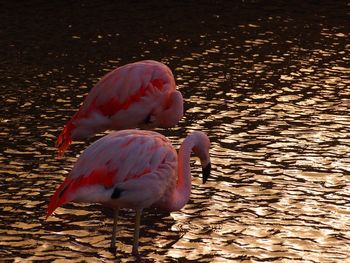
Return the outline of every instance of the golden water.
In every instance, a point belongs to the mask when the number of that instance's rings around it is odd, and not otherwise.
[[[69,73],[67,68],[37,63],[38,67],[22,65],[18,71],[10,71],[21,63],[12,60],[8,69],[4,61],[2,71],[8,74],[1,84],[0,169],[0,262],[52,261],[93,262],[133,261],[131,250],[134,213],[126,210],[121,214],[116,256],[109,252],[112,223],[111,212],[98,205],[67,204],[45,222],[44,217],[49,198],[70,170],[80,152],[96,139],[75,143],[62,159],[56,159],[55,139],[67,119],[72,116],[82,99],[99,77],[116,66],[130,61],[151,58],[161,60],[173,69],[179,88],[185,99],[185,117],[176,128],[160,132],[170,137],[176,148],[190,131],[199,130],[207,132],[212,142],[211,155],[213,167],[212,177],[205,185],[201,185],[199,162],[193,161],[193,189],[190,202],[180,211],[163,216],[146,210],[142,218],[140,249],[142,262],[350,262],[350,138],[350,89],[349,44],[347,32],[342,24],[342,8],[334,4],[319,10],[289,13],[272,7],[232,10],[244,13],[233,18],[227,9],[209,15],[203,23],[209,25],[196,31],[186,27],[179,31],[171,27],[145,41],[138,41],[139,54],[125,59],[110,51],[110,58],[99,63],[87,60],[77,48],[68,46],[62,49],[73,57],[76,51],[84,60]],[[110,38],[114,44],[127,40],[117,38],[129,33],[109,28],[94,40],[79,32],[66,32],[74,41],[83,38],[92,45],[99,45],[99,39]],[[34,51],[39,56],[41,50]]]

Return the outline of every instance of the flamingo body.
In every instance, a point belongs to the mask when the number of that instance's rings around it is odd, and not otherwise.
[[[178,154],[167,138],[160,134],[152,131],[137,130],[133,129],[113,132],[96,141],[81,154],[69,175],[56,191],[50,201],[47,212],[47,217],[51,215],[57,207],[69,202],[76,202],[99,203],[112,208],[130,208],[140,211],[144,208],[154,207],[169,211],[179,210],[188,202],[191,188],[190,163],[190,155],[193,151],[200,159],[204,171],[203,182],[208,178],[210,165],[209,150],[210,143],[208,138],[203,132],[194,132],[187,137],[182,144]],[[137,251],[137,245],[134,245],[133,251]],[[138,238],[138,231],[136,237]]]
[[[117,132],[113,132],[95,142],[81,154],[74,167],[62,185],[59,187],[51,200],[48,211],[48,215],[52,214],[56,207],[71,201],[80,202],[98,202],[110,207],[121,208],[145,208],[157,203],[166,203],[165,199],[170,198],[166,193],[175,187],[176,180],[177,154],[175,150],[167,138],[155,132],[138,130],[125,130]],[[113,198],[111,197],[116,188],[121,191],[119,198]]]
[[[183,115],[183,99],[181,93],[177,91],[174,77],[170,69],[165,65],[159,62],[150,60],[146,60],[125,65],[114,70],[107,74],[95,85],[87,96],[76,114],[67,122],[59,136],[56,144],[59,149],[59,154],[62,155],[69,146],[72,140],[82,139],[103,131],[108,129],[117,130],[136,128],[172,127],[176,125]]]

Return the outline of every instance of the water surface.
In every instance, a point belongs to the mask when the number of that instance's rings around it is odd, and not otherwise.
[[[0,101],[2,106],[0,133],[0,259],[4,262],[97,262],[134,262],[131,252],[134,213],[126,210],[121,216],[116,256],[108,251],[112,225],[111,211],[94,204],[69,204],[57,210],[54,216],[45,221],[44,217],[49,198],[68,173],[79,155],[95,138],[75,143],[61,160],[56,158],[55,140],[64,124],[73,114],[94,83],[107,72],[120,65],[143,59],[155,59],[166,63],[173,71],[185,100],[185,116],[176,128],[158,131],[168,136],[177,148],[191,130],[206,131],[212,142],[211,154],[213,166],[212,179],[202,186],[198,161],[192,160],[193,183],[191,200],[182,210],[168,215],[146,210],[142,218],[140,251],[142,262],[350,262],[350,183],[348,179],[350,168],[350,109],[349,39],[345,21],[349,18],[345,4],[340,1],[301,1],[296,5],[274,2],[246,1],[240,3],[218,2],[214,5],[203,1],[198,7],[191,2],[138,4],[112,3],[105,1],[75,1],[71,3],[37,1],[29,4],[6,3],[0,16],[4,25],[0,42],[2,46]]]

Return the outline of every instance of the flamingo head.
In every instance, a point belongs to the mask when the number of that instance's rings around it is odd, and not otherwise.
[[[201,163],[202,169],[203,183],[205,183],[208,179],[210,175],[211,169],[211,165],[209,152],[210,146],[210,141],[208,137],[205,133],[197,131],[190,134],[196,137],[195,143],[193,149],[194,154],[199,157]]]

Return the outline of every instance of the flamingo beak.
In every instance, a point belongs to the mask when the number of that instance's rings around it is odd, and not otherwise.
[[[211,169],[211,163],[208,163],[205,167],[204,166],[202,171],[203,173],[203,184],[206,183],[207,179],[209,178]]]

